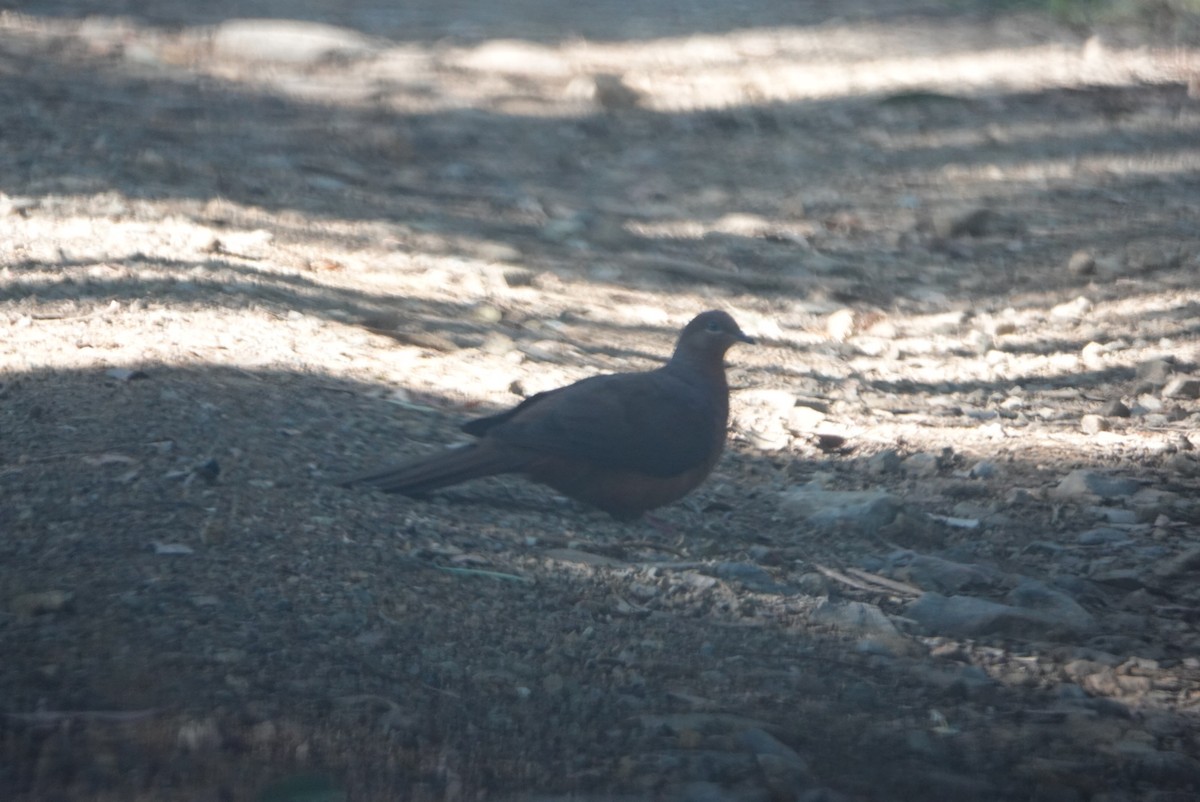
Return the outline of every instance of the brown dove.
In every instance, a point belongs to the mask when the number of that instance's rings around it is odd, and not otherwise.
[[[735,343],[754,343],[724,311],[707,311],[694,318],[681,332],[671,359],[660,368],[643,372],[600,375],[531,396],[508,411],[466,422],[461,430],[479,439],[472,443],[350,478],[341,483],[415,495],[485,476],[518,473],[604,511],[619,520],[632,520],[649,510],[674,502],[701,484],[715,466],[726,441],[729,396],[724,363],[725,352]]]

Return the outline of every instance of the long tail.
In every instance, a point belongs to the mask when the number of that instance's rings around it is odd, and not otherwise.
[[[419,495],[429,491],[481,477],[523,470],[525,460],[491,443],[484,442],[470,444],[398,465],[385,467],[342,480],[339,484],[343,486],[363,486],[408,495]]]

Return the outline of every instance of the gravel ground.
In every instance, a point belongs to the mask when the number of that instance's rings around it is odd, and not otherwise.
[[[0,14],[0,680],[0,787],[11,800],[670,800],[676,802],[956,799],[1120,802],[1200,800],[1200,101],[1200,37],[1187,17],[1109,21],[1083,31],[1033,15],[914,3],[853,2],[834,18],[818,3],[593,4],[584,10],[526,0],[479,7],[251,2],[93,8],[79,0],[40,0]],[[704,308],[726,308],[759,343],[730,351],[730,448],[707,484],[651,521],[620,524],[515,478],[481,480],[416,501],[336,487],[338,477],[457,441],[460,422],[586,375],[659,365],[681,325]]]

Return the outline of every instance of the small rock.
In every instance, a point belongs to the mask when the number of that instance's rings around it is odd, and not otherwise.
[[[1109,527],[1102,527],[1082,532],[1077,539],[1080,545],[1090,546],[1105,545],[1111,545],[1131,542],[1129,535],[1126,531]]]
[[[1104,361],[1103,357],[1107,349],[1099,343],[1093,341],[1085,345],[1080,352],[1080,358],[1089,368],[1098,369],[1104,366]]]
[[[808,406],[798,405],[789,410],[786,415],[785,426],[790,433],[797,435],[812,432],[826,417],[825,413]]]
[[[848,602],[838,602],[825,599],[808,615],[810,624],[827,626],[839,632],[870,639],[890,650],[906,650],[909,644],[906,639],[897,629],[891,619],[876,606],[868,603],[854,601]]]
[[[810,485],[806,485],[781,493],[781,507],[784,511],[805,519],[811,524],[818,526],[850,525],[864,532],[873,532],[895,520],[901,506],[898,500],[884,491],[832,491]]]
[[[972,587],[986,587],[1000,579],[996,572],[975,565],[961,563],[930,555],[926,555],[907,550],[894,552],[888,556],[888,575],[915,585],[923,590],[942,591],[959,591]]]
[[[1174,398],[1195,399],[1200,398],[1200,379],[1189,377],[1174,377],[1165,384],[1161,392],[1162,398]]]
[[[853,309],[843,308],[829,315],[826,321],[826,333],[830,339],[840,342],[844,341],[855,332],[856,315]]]
[[[537,43],[501,38],[491,40],[467,50],[455,60],[455,65],[487,75],[503,75],[536,76],[542,78],[563,78],[571,76],[571,66],[557,49]]]
[[[1061,499],[1077,499],[1092,496],[1109,499],[1131,496],[1139,490],[1141,486],[1137,481],[1125,478],[1106,476],[1097,472],[1085,469],[1077,469],[1068,474],[1051,493]]]
[[[821,450],[828,453],[842,450],[846,445],[847,440],[844,436],[833,433],[825,432],[816,434],[815,441],[815,445]]]
[[[1145,584],[1138,569],[1128,568],[1116,568],[1098,567],[1099,560],[1092,564],[1097,569],[1090,572],[1088,577],[1092,582],[1124,590],[1135,590],[1143,588]]]
[[[1127,738],[1113,744],[1112,751],[1125,765],[1123,769],[1142,782],[1163,785],[1192,788],[1200,781],[1200,761],[1180,752],[1156,749],[1151,743],[1131,738]]]
[[[1093,255],[1089,252],[1085,250],[1077,250],[1070,257],[1067,264],[1067,269],[1070,274],[1078,276],[1083,276],[1090,275],[1095,272],[1096,263]]]
[[[823,574],[816,572],[808,572],[799,576],[794,583],[797,589],[802,593],[809,596],[818,597],[828,595],[830,586],[829,581]]]
[[[9,608],[11,612],[19,617],[25,618],[47,613],[55,613],[68,609],[72,603],[75,596],[72,592],[54,589],[46,591],[27,593],[16,596],[10,602]]]
[[[1194,457],[1184,453],[1175,453],[1168,456],[1163,463],[1163,468],[1179,476],[1192,476],[1200,472],[1200,465]]]
[[[263,229],[244,232],[228,232],[213,240],[210,248],[213,252],[225,254],[253,260],[264,259],[270,252],[270,246],[273,239],[273,233]]]
[[[1088,507],[1088,512],[1098,516],[1111,524],[1119,524],[1130,525],[1138,523],[1139,519],[1137,511],[1114,507],[1098,506]]]
[[[1138,396],[1135,406],[1131,411],[1131,415],[1144,416],[1155,413],[1160,413],[1164,408],[1163,401],[1158,397],[1149,393]]]
[[[215,749],[221,744],[222,739],[215,719],[207,719],[186,721],[180,725],[177,735],[177,744],[186,751],[192,752]]]
[[[1096,414],[1084,414],[1080,420],[1080,429],[1086,434],[1096,434],[1100,432],[1107,431],[1111,428],[1111,424],[1103,416]]]
[[[784,588],[766,571],[760,567],[751,563],[727,562],[720,562],[714,568],[714,572],[719,579],[737,581],[748,590],[756,592],[775,593],[781,592]]]
[[[774,798],[787,799],[794,798],[797,793],[813,783],[813,778],[805,760],[792,749],[762,729],[752,728],[743,732],[738,738],[738,743],[755,755],[764,780]]]
[[[105,371],[105,375],[119,381],[126,382],[148,378],[148,374],[141,370],[122,367],[114,367]]]
[[[1130,409],[1119,399],[1113,399],[1102,406],[1099,414],[1107,417],[1126,418],[1130,417]]]
[[[500,275],[504,285],[511,288],[526,287],[533,286],[539,275],[536,271],[521,267],[505,266]]]
[[[1083,296],[1079,296],[1074,300],[1057,305],[1050,310],[1050,317],[1057,319],[1068,320],[1077,320],[1083,317],[1092,307],[1090,300]]]
[[[1019,221],[1014,218],[1010,218],[986,207],[979,207],[965,210],[960,209],[939,215],[933,222],[934,233],[941,237],[950,238],[968,237],[977,238],[989,236],[1020,233],[1022,227]]]
[[[250,19],[230,19],[218,25],[212,34],[212,50],[215,57],[223,59],[264,62],[268,61],[298,65],[303,64],[314,64],[332,56],[353,56],[366,54],[375,49],[368,38],[354,31],[325,24],[290,20]]]
[[[927,478],[937,474],[939,467],[939,460],[938,455],[926,452],[913,454],[903,460],[900,467],[903,472],[910,477]]]
[[[1092,630],[1095,626],[1095,621],[1092,615],[1070,596],[1063,592],[1049,587],[1043,583],[1029,578],[1024,578],[1006,597],[1006,602],[1024,609],[1033,610],[1045,615],[1053,623],[1062,623],[1068,631],[1085,632]]]
[[[1160,358],[1143,361],[1136,366],[1135,375],[1138,380],[1155,386],[1161,386],[1166,384],[1173,370],[1173,361],[1165,358]]]
[[[1191,548],[1168,560],[1162,562],[1155,566],[1154,573],[1165,578],[1200,572],[1200,545]]]
[[[1094,626],[1089,616],[1059,615],[1055,610],[1029,609],[967,596],[946,596],[930,592],[922,595],[907,608],[907,614],[931,633],[967,637],[992,634],[998,634],[1029,638],[1086,634]]]
[[[1027,488],[1015,487],[1009,490],[1006,495],[1005,502],[1008,505],[1025,505],[1034,503],[1038,500],[1036,495]]]
[[[195,552],[192,548],[183,544],[154,541],[152,545],[155,554],[160,555],[190,555]]]
[[[746,433],[757,448],[770,451],[786,448],[791,443],[791,437],[785,426],[795,405],[795,396],[787,390],[757,389],[735,393],[733,404],[735,421]]]
[[[867,470],[870,474],[875,475],[891,474],[899,470],[901,463],[901,459],[897,451],[893,449],[888,449],[877,453],[868,458],[867,463]]]
[[[587,227],[585,219],[581,216],[572,216],[550,219],[544,224],[539,232],[542,238],[551,242],[565,242],[581,235],[585,232]]]
[[[991,479],[996,475],[997,471],[995,464],[987,460],[981,460],[971,467],[968,473],[969,478],[982,479]]]
[[[219,462],[215,459],[210,459],[192,468],[191,474],[196,477],[211,485],[216,483],[221,470]]]
[[[597,104],[607,112],[612,113],[635,108],[639,106],[642,101],[642,96],[640,92],[626,84],[621,75],[603,74],[592,75],[592,97]]]

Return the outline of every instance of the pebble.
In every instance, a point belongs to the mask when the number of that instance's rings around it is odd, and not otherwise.
[[[1076,320],[1080,319],[1091,309],[1092,305],[1090,301],[1086,297],[1080,296],[1073,300],[1057,305],[1052,308],[1049,313],[1052,318],[1064,320]]]
[[[904,550],[891,553],[888,557],[887,575],[915,585],[923,590],[946,592],[960,591],[972,587],[987,587],[999,579],[998,573],[974,565],[957,562],[930,555],[919,554],[913,551]]]
[[[1193,573],[1200,572],[1200,546],[1194,546],[1174,557],[1164,561],[1155,566],[1153,570],[1156,575],[1167,578]]]
[[[601,73],[592,76],[591,98],[604,110],[611,113],[636,108],[642,101],[642,94],[626,84],[620,75]]]
[[[209,247],[211,251],[253,260],[262,259],[269,255],[274,235],[265,229],[258,229],[253,231],[237,232],[227,232],[214,239]]]
[[[924,478],[936,475],[939,468],[939,459],[936,454],[925,452],[913,454],[903,460],[900,467],[907,476]]]
[[[967,317],[965,312],[961,310],[952,311],[934,314],[929,314],[910,318],[905,325],[905,331],[910,335],[953,335],[960,329]],[[933,344],[928,341],[924,341],[927,345],[923,349],[927,352],[935,350]]]
[[[872,641],[875,653],[882,651],[890,653],[905,650],[909,647],[908,641],[898,630],[890,618],[876,605],[857,601],[841,602],[825,599],[808,615],[811,624],[828,626],[835,631],[861,637]]]
[[[1080,276],[1090,275],[1095,272],[1096,263],[1095,258],[1089,251],[1080,249],[1074,252],[1067,261],[1067,270],[1071,275]]]
[[[797,791],[812,785],[813,778],[807,763],[795,750],[760,728],[749,728],[741,733],[737,739],[739,744],[754,754],[767,786],[775,798],[793,798]]]
[[[997,473],[997,467],[993,462],[986,460],[981,460],[971,467],[968,473],[968,477],[976,479],[992,479]]]
[[[1096,434],[1101,432],[1110,430],[1111,425],[1105,417],[1097,414],[1084,414],[1080,420],[1080,429],[1086,434]]]
[[[854,310],[848,308],[844,308],[834,312],[827,317],[825,327],[827,336],[832,340],[840,342],[844,341],[854,333],[856,317]]]
[[[1085,531],[1078,536],[1077,541],[1082,545],[1089,546],[1122,544],[1132,542],[1127,531],[1108,527],[1102,527]]]
[[[1200,398],[1200,379],[1189,377],[1174,377],[1167,381],[1161,392],[1162,398],[1174,398],[1195,399]]]
[[[809,596],[818,597],[828,595],[830,588],[829,580],[822,574],[817,572],[808,572],[799,576],[794,583],[797,589],[802,593]]]
[[[74,594],[69,591],[54,589],[45,591],[27,593],[16,596],[10,601],[9,610],[19,617],[30,617],[41,614],[58,612],[68,609],[74,600]]]
[[[1080,352],[1080,357],[1089,368],[1096,369],[1103,367],[1104,363],[1103,357],[1107,350],[1105,347],[1098,343],[1093,341],[1085,345]]]
[[[1179,752],[1155,749],[1150,743],[1128,737],[1112,745],[1112,751],[1125,765],[1125,769],[1141,781],[1163,786],[1190,788],[1200,783],[1200,761]]]
[[[565,242],[581,235],[586,231],[586,222],[582,217],[574,216],[570,217],[549,219],[541,228],[540,233],[543,239],[552,242]]]
[[[1037,497],[1029,488],[1013,487],[1007,493],[1005,499],[1006,505],[1026,505],[1036,503]]]
[[[1130,416],[1130,409],[1119,399],[1113,399],[1105,403],[1101,409],[1099,414],[1108,417],[1126,418]]]
[[[866,465],[868,472],[873,475],[881,475],[894,473],[899,470],[901,463],[901,458],[896,450],[892,449],[888,449],[877,453],[868,458]]]
[[[791,443],[791,436],[785,427],[796,401],[794,395],[790,391],[773,389],[757,389],[736,393],[733,400],[734,418],[738,426],[743,429],[757,448],[770,451],[786,448]]]
[[[811,525],[829,527],[848,524],[865,532],[873,532],[894,521],[901,508],[900,502],[885,491],[837,491],[827,490],[810,484],[792,489],[781,493],[780,507],[786,512],[804,519]]]
[[[796,405],[786,413],[785,427],[793,434],[799,435],[812,432],[818,425],[826,419],[826,415],[821,411],[808,406]]]
[[[968,596],[946,596],[932,592],[922,595],[907,608],[906,615],[920,623],[929,633],[965,637],[998,634],[1024,638],[1062,637],[1086,634],[1095,627],[1090,615],[1063,615],[1053,609],[1030,609]]]
[[[1183,453],[1175,453],[1168,456],[1163,463],[1163,468],[1179,475],[1186,476],[1191,476],[1200,471],[1200,465],[1195,458]]]
[[[998,235],[1019,233],[1021,227],[1020,222],[985,206],[966,209],[953,209],[935,216],[932,222],[935,235],[944,238],[957,238],[964,237],[977,238]]]
[[[105,375],[119,381],[126,382],[148,378],[148,374],[141,370],[122,367],[114,367],[105,371]]]
[[[1173,370],[1173,363],[1167,359],[1160,358],[1143,361],[1136,366],[1135,375],[1138,380],[1155,386],[1161,386],[1166,384]]]
[[[151,545],[155,554],[160,555],[189,555],[194,553],[193,549],[185,544],[173,543],[166,543],[158,541],[153,541]]]
[[[1130,413],[1138,416],[1161,412],[1164,408],[1164,404],[1160,398],[1151,394],[1144,394],[1138,397],[1134,408]]]
[[[1138,513],[1134,510],[1129,510],[1121,508],[1100,506],[1092,506],[1087,508],[1088,513],[1095,515],[1112,524],[1132,525],[1138,523],[1139,519]]]
[[[376,49],[368,38],[352,30],[319,23],[290,20],[250,19],[232,19],[221,23],[213,30],[211,44],[213,53],[217,58],[244,61],[285,63],[294,65],[315,64],[332,56],[355,56],[368,54]]]
[[[755,592],[775,593],[782,592],[785,588],[774,580],[770,574],[760,567],[751,563],[729,562],[722,562],[715,565],[714,572],[719,579],[737,581],[748,590]]]
[[[196,720],[189,720],[181,724],[177,732],[176,741],[185,751],[193,752],[210,750],[218,747],[221,742],[221,735],[216,721],[211,718]]]
[[[1006,602],[1024,609],[1035,610],[1048,616],[1053,623],[1063,623],[1069,631],[1086,632],[1095,628],[1096,622],[1092,615],[1070,596],[1062,591],[1052,588],[1039,581],[1024,577],[1017,586],[1006,595]]]
[[[1131,496],[1139,490],[1141,486],[1136,480],[1119,477],[1112,477],[1086,469],[1076,469],[1063,478],[1051,492],[1056,497],[1062,499],[1078,499],[1088,497],[1098,497],[1108,499],[1119,498]]]
[[[1089,579],[1093,582],[1123,590],[1136,590],[1144,587],[1144,582],[1141,576],[1141,572],[1132,568],[1109,568],[1099,561],[1095,561],[1092,565],[1095,570],[1089,571]]]
[[[455,65],[484,74],[500,74],[530,76],[560,79],[570,77],[571,67],[559,51],[539,43],[500,38],[488,41],[467,50],[454,60]]]

